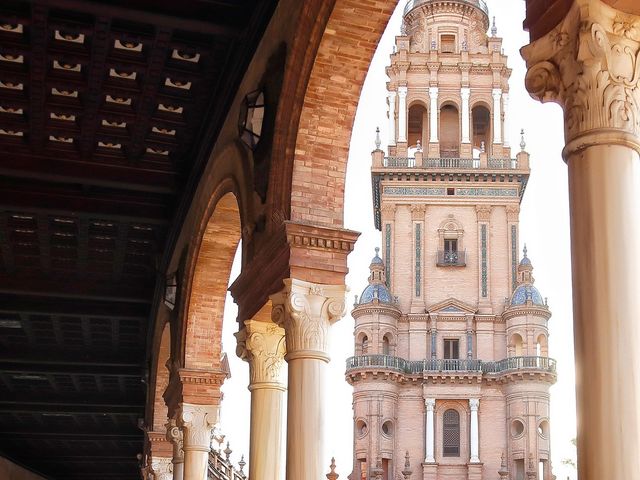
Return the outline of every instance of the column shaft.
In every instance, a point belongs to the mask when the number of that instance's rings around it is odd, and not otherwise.
[[[470,113],[469,109],[470,87],[461,87],[461,98],[462,102],[461,115],[462,132],[462,136],[461,143],[470,143]]]
[[[395,145],[396,143],[395,113],[396,92],[393,91],[388,92],[389,110],[389,145]]]
[[[508,134],[509,134],[508,125],[508,112],[509,94],[505,92],[502,94],[503,112],[503,143],[504,147],[509,147],[510,145]]]
[[[398,96],[399,100],[398,113],[398,142],[407,142],[407,108],[406,101],[407,91],[407,87],[402,87],[398,87]]]
[[[434,450],[434,418],[435,398],[425,398],[426,412],[426,436],[425,440],[426,444],[426,448],[425,463],[435,463]]]
[[[438,143],[438,87],[429,87],[430,105],[430,143]]]
[[[325,374],[328,361],[330,325],[343,316],[345,309],[344,285],[321,285],[294,279],[284,279],[285,287],[282,292],[271,296],[273,306],[272,317],[274,322],[285,328],[288,369],[288,402],[286,480],[317,480],[323,477],[323,466],[326,461],[323,450],[324,442],[324,426],[326,422],[324,395],[325,391]]]
[[[494,99],[493,110],[493,128],[494,134],[493,139],[493,143],[496,144],[502,143],[501,120],[501,100],[502,92],[500,88],[494,88],[492,91],[493,101]]]
[[[478,417],[479,399],[470,399],[469,401],[471,413],[470,424],[470,463],[480,463],[479,454],[479,432]]]
[[[202,480],[206,474],[208,466],[208,459],[210,450],[211,434],[213,427],[218,419],[218,406],[182,404],[179,414],[179,423],[182,428],[183,432],[184,466],[184,480]]]
[[[606,145],[606,140],[568,156],[574,305],[574,333],[576,369],[578,425],[578,469],[581,480],[611,479],[622,480],[640,477],[640,404],[640,322],[636,319],[640,308],[639,286],[640,282],[640,159],[637,151],[622,145]]]

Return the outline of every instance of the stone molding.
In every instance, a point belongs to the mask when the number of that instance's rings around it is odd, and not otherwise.
[[[151,465],[151,471],[153,472],[155,480],[173,480],[173,470],[172,459],[163,457],[152,458]]]
[[[250,371],[250,378],[249,389],[266,388],[284,390],[286,389],[283,376],[284,364],[284,358],[286,353],[285,342],[285,330],[276,324],[252,320],[248,320],[244,322],[245,327],[235,334],[238,343],[236,351],[238,356],[249,363]]]
[[[173,446],[173,463],[184,463],[183,437],[183,433],[181,428],[177,424],[176,419],[170,419],[166,426],[166,437],[167,441],[171,442]]]
[[[201,451],[206,452],[210,451],[211,445],[211,434],[214,426],[217,422],[219,417],[219,406],[215,405],[197,405],[182,403],[180,407],[177,424],[182,429],[183,437],[183,451]]]
[[[290,361],[297,358],[314,358],[329,361],[328,353],[329,327],[345,315],[345,286],[320,284],[290,278],[284,280],[285,288],[280,292],[271,296],[273,306],[272,313],[272,320],[286,331],[286,360]]]
[[[623,13],[610,7],[598,0],[575,0],[566,17],[551,31],[520,50],[528,69],[525,79],[526,87],[532,97],[543,102],[551,101],[560,104],[564,111],[566,146],[562,154],[566,160],[570,154],[595,144],[614,144],[625,145],[640,151],[640,17]]]
[[[286,221],[286,235],[288,244],[293,247],[315,248],[335,251],[348,254],[352,251],[359,233],[343,229],[339,230],[316,226],[309,226],[299,223]]]

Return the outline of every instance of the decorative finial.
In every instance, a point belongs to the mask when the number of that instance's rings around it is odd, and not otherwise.
[[[525,242],[523,250],[523,254],[524,258],[527,258],[527,247]]]
[[[326,473],[326,478],[329,480],[334,480],[338,479],[339,475],[335,472],[336,465],[334,456],[331,458],[330,471],[327,475]]]
[[[481,152],[485,152],[485,143],[483,140],[481,143],[480,150]]]
[[[497,35],[497,30],[495,16],[493,16],[492,26],[491,29],[491,33],[492,37],[496,37]]]
[[[241,459],[238,463],[240,469],[240,473],[244,473],[243,470],[243,469],[246,464],[246,463],[244,460],[244,454],[241,455]]]
[[[376,127],[376,137],[375,142],[376,150],[379,150],[381,145],[380,132],[380,131],[379,127]]]
[[[401,472],[405,480],[409,479],[412,473],[409,457],[410,459],[408,449],[405,454],[405,462],[403,471]]]
[[[501,457],[501,467],[505,468],[506,466],[506,460],[504,451],[503,450]]]
[[[226,460],[229,460],[230,456],[232,452],[232,451],[230,448],[229,441],[227,441],[225,450],[224,451],[225,457],[226,455]]]
[[[520,145],[521,151],[525,151],[526,145],[526,143],[524,137],[524,129],[521,129],[520,135],[521,133],[521,138]]]
[[[421,142],[418,138],[417,143],[417,147],[416,145],[417,151],[422,151],[422,147]]]
[[[431,50],[437,50],[437,45],[435,40],[432,40],[431,43]]]
[[[468,51],[468,41],[466,35],[462,43],[462,51]]]
[[[374,248],[375,252],[375,256],[378,257],[379,255],[380,248],[378,247],[376,247]]]
[[[354,307],[358,305],[358,295],[356,295],[358,294],[354,295]]]

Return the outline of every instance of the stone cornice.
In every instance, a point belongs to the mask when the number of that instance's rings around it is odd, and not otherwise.
[[[640,17],[622,13],[597,0],[575,0],[567,15],[552,31],[520,50],[529,68],[525,80],[526,88],[533,97],[543,102],[551,101],[560,104],[564,110],[566,147],[562,155],[567,159],[570,154],[597,143],[622,144],[640,151]]]
[[[380,303],[377,299],[370,303],[354,306],[351,312],[352,318],[357,319],[365,315],[369,315],[377,313],[384,313],[399,319],[402,314],[399,308],[395,305]]]
[[[552,315],[548,308],[537,306],[532,304],[530,305],[521,305],[510,307],[504,310],[502,314],[502,319],[506,321],[512,318],[521,316],[532,315],[542,317],[548,320]]]

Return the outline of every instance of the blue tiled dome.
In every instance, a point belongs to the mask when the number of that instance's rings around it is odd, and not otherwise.
[[[523,284],[516,288],[513,294],[511,301],[511,306],[525,305],[528,299],[530,299],[534,305],[545,306],[542,296],[536,287],[530,284]]]
[[[375,249],[375,255],[371,261],[371,265],[382,265],[384,264],[383,261],[379,255],[379,249],[377,246]]]
[[[390,304],[393,303],[393,298],[387,287],[383,284],[369,284],[364,290],[361,295],[359,300],[359,304],[371,303],[376,297],[380,303],[386,303]]]
[[[520,265],[531,265],[531,262],[529,258],[525,256],[525,257],[522,258],[520,262]]]

